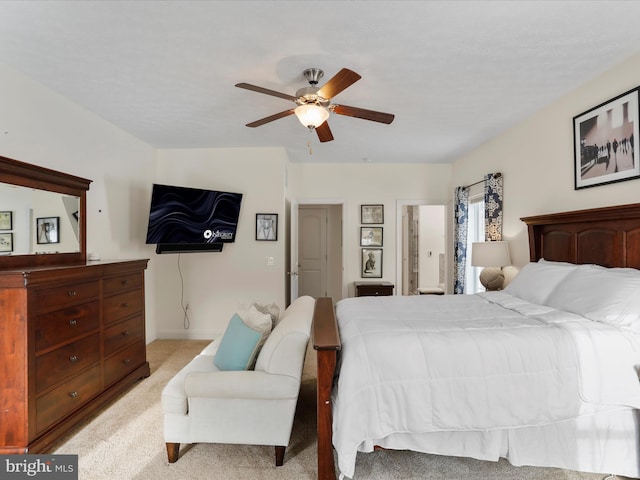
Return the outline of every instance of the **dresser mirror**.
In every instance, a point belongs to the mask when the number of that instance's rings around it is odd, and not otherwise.
[[[79,264],[86,262],[86,192],[89,188],[90,180],[40,167],[4,157],[0,157],[0,268],[18,268],[42,266]]]

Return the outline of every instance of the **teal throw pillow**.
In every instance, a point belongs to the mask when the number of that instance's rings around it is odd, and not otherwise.
[[[238,314],[234,314],[231,319],[224,334],[214,359],[214,364],[221,370],[246,370],[250,368],[255,359],[255,355],[258,349],[261,338],[261,333],[247,326]]]

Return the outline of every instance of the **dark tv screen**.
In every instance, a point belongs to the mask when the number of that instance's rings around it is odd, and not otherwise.
[[[243,194],[176,186],[153,184],[146,244],[198,245],[230,243],[235,241],[237,226],[242,198]]]

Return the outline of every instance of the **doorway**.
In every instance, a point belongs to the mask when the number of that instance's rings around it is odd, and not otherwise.
[[[414,295],[426,290],[442,289],[446,293],[449,278],[448,269],[449,269],[447,241],[447,207],[443,205],[428,205],[421,202],[412,201],[398,202],[398,264],[402,266],[397,271],[397,292],[401,295]]]
[[[297,254],[298,296],[309,295],[315,298],[324,297],[332,297],[335,302],[343,298],[343,263],[342,220],[343,204],[298,204]]]

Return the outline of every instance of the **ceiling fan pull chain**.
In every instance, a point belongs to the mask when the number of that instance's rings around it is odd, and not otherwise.
[[[311,143],[309,139],[307,143],[309,154],[311,156],[313,154],[312,151]]]

